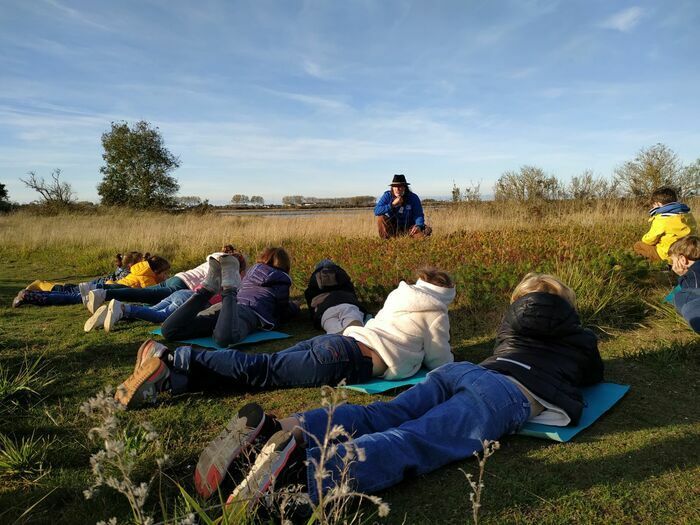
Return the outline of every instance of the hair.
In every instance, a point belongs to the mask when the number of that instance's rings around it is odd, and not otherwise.
[[[663,205],[678,201],[677,193],[675,189],[669,186],[664,186],[655,189],[652,193],[651,198],[652,203],[659,202]]]
[[[224,244],[221,250],[224,253],[233,255],[234,253],[238,253],[238,250],[231,244]]]
[[[511,296],[511,304],[528,293],[541,292],[553,294],[560,296],[568,302],[574,307],[576,306],[576,296],[574,291],[555,276],[549,274],[535,273],[532,272],[527,274],[519,284],[515,288]]]
[[[115,262],[117,267],[120,268],[123,266],[123,260],[122,255],[121,253],[117,253],[115,256]]]
[[[283,248],[277,247],[266,247],[258,256],[256,262],[268,265],[288,273],[291,268],[291,263],[289,255]]]
[[[144,255],[140,252],[136,251],[131,251],[123,255],[120,254],[122,266],[132,265],[142,261],[144,259]]]
[[[434,285],[446,288],[452,288],[456,286],[452,278],[448,273],[431,266],[427,266],[421,268],[416,271],[416,276],[420,279]]]
[[[148,263],[150,268],[155,274],[159,274],[164,272],[170,269],[170,265],[169,261],[164,258],[157,255],[151,255],[146,259]]]
[[[686,236],[675,242],[670,247],[668,253],[670,255],[680,256],[681,255],[686,257],[687,259],[695,261],[700,260],[700,237],[692,235],[694,236]]]

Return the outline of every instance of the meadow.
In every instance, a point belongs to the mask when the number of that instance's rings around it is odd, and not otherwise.
[[[700,380],[700,340],[661,298],[675,285],[674,276],[631,255],[629,246],[646,231],[644,208],[631,203],[595,202],[532,206],[483,203],[427,210],[435,234],[427,240],[379,240],[370,211],[318,217],[251,217],[107,212],[96,216],[66,215],[41,217],[17,213],[0,219],[0,523],[90,524],[115,516],[121,524],[134,519],[126,500],[110,488],[101,488],[87,501],[82,492],[91,485],[90,456],[101,447],[87,435],[95,423],[78,410],[82,403],[108,385],[115,386],[131,373],[135,352],[153,326],[143,322],[123,323],[111,334],[81,330],[88,313],[82,306],[10,308],[11,300],[20,289],[36,278],[73,282],[108,272],[115,252],[137,249],[167,256],[176,271],[196,265],[225,242],[236,245],[251,257],[266,245],[283,245],[292,255],[293,298],[300,299],[315,262],[327,256],[340,263],[354,279],[361,299],[377,310],[385,296],[417,267],[429,263],[453,273],[459,291],[450,312],[455,359],[478,362],[490,354],[496,327],[513,287],[529,270],[557,273],[576,290],[581,318],[598,333],[608,381],[630,384],[632,389],[622,401],[593,426],[565,445],[521,436],[506,437],[487,464],[479,523],[700,523],[700,413],[697,409]],[[193,494],[192,471],[203,445],[217,434],[238,407],[254,399],[279,416],[320,405],[319,388],[213,395],[196,394],[166,399],[157,406],[119,415],[130,425],[150,421],[171,461],[153,488],[145,506],[157,522],[171,519],[187,507],[177,485]],[[476,461],[469,459],[404,482],[378,495],[392,508],[387,518],[379,518],[369,505],[365,510],[367,523],[465,523],[471,520],[468,484],[462,471],[477,473]],[[304,309],[301,317],[281,327],[297,340],[317,335]],[[146,480],[154,470],[153,454],[145,452],[134,475]],[[251,347],[252,353],[284,349],[288,340]],[[358,403],[387,398],[351,393],[348,400]]]

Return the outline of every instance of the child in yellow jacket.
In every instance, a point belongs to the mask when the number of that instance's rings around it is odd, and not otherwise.
[[[695,219],[687,205],[682,203],[678,202],[676,191],[669,187],[662,187],[655,190],[651,195],[652,208],[649,212],[651,225],[649,230],[642,238],[641,242],[636,242],[633,247],[636,253],[652,261],[664,261],[671,265],[671,259],[668,253],[670,246],[679,239],[696,233],[697,227]]]
[[[108,281],[105,287],[109,288],[116,284],[132,288],[143,288],[155,285],[165,280],[170,269],[170,263],[165,259],[156,255],[152,255],[145,260],[137,263],[132,266],[128,275],[123,278],[116,281]]]

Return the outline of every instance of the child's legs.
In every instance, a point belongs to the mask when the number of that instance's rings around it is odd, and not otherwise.
[[[154,323],[163,323],[167,318],[169,314],[164,310],[157,310],[152,307],[135,305],[124,304],[124,318],[138,319]]]
[[[465,374],[460,381],[458,390],[448,399],[434,406],[424,414],[387,431],[363,435],[355,440],[354,445],[364,450],[365,462],[354,461],[350,466],[349,472],[352,488],[361,492],[374,492],[395,484],[408,475],[425,474],[453,461],[469,457],[476,451],[482,450],[482,441],[499,439],[502,435],[514,432],[529,418],[530,409],[527,400],[512,382],[499,374],[482,369],[482,371]],[[324,466],[332,473],[323,483],[324,490],[330,489],[338,480],[342,465],[342,457],[346,452],[346,445],[340,444],[338,454]],[[310,495],[317,501],[319,493],[314,480],[314,467],[312,463],[307,470]],[[319,461],[320,449],[313,447],[307,450],[307,457]]]
[[[197,315],[209,306],[209,300],[213,295],[211,291],[204,289],[200,289],[191,296],[185,303],[166,318],[161,327],[162,334],[166,339],[175,340],[186,340],[194,337],[207,336],[211,335],[216,323],[216,315],[214,314],[203,316]]]
[[[49,292],[29,291],[25,293],[24,303],[42,306],[54,306],[78,304],[82,302],[81,297],[79,293],[63,292]]]
[[[106,300],[116,299],[123,302],[131,302],[152,304],[156,304],[178,290],[188,289],[187,285],[180,279],[176,277],[172,277],[159,284],[143,288],[131,288],[120,285],[103,285],[107,291],[106,296]]]
[[[213,338],[217,345],[224,347],[234,344],[240,341],[257,328],[260,324],[259,319],[252,309],[244,305],[237,305],[237,291],[234,289],[227,289],[222,291],[222,306],[213,333]]]
[[[635,253],[644,257],[654,262],[662,261],[658,254],[655,246],[651,246],[639,241],[634,243],[633,248]]]
[[[688,302],[682,307],[680,312],[683,318],[688,322],[691,327],[696,333],[700,333],[700,298],[693,300]]]

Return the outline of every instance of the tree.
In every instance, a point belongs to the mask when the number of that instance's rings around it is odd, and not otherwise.
[[[251,201],[247,195],[239,194],[235,194],[231,199],[231,203],[235,205],[245,204]]]
[[[551,200],[560,198],[564,193],[559,182],[556,177],[546,175],[541,168],[526,165],[521,167],[518,172],[510,171],[505,172],[496,182],[494,196],[496,200],[514,200],[518,201]]]
[[[46,206],[57,207],[66,207],[72,204],[75,200],[75,195],[69,183],[60,181],[61,174],[61,170],[57,168],[51,174],[51,180],[47,181],[42,177],[38,177],[34,171],[29,171],[27,179],[18,179],[28,187],[38,192],[41,197],[41,204]]]
[[[603,178],[596,178],[591,170],[586,170],[579,176],[573,176],[566,191],[568,198],[579,200],[589,200],[613,198],[618,196],[618,181],[609,181]]]
[[[135,208],[156,208],[169,207],[175,204],[174,196],[179,188],[177,180],[168,174],[180,165],[179,158],[173,155],[164,145],[162,137],[157,127],[152,127],[148,122],[140,121],[130,127],[127,122],[111,123],[111,130],[102,135],[103,157],[105,164],[100,170],[104,177],[102,182],[98,185],[98,192],[104,205],[128,206]]]
[[[695,162],[689,165],[684,168],[684,176],[690,183],[689,190],[686,195],[691,195],[696,196],[700,195],[700,157]]]
[[[616,181],[620,184],[624,192],[631,196],[648,198],[656,187],[670,186],[676,189],[681,197],[688,195],[697,184],[697,180],[693,180],[692,170],[684,169],[677,155],[670,148],[663,144],[658,143],[650,147],[641,149],[634,160],[628,161],[615,170]]]
[[[250,202],[256,205],[264,205],[264,198],[261,196],[254,195],[250,197]]]
[[[13,207],[9,200],[9,195],[5,184],[0,183],[0,212],[4,212],[8,211]]]

